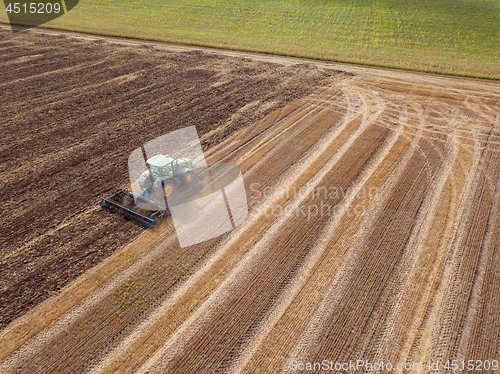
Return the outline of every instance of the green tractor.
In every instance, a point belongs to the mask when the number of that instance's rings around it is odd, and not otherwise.
[[[170,197],[179,186],[183,184],[186,189],[196,179],[196,175],[193,170],[198,165],[189,158],[183,158],[175,159],[167,155],[159,154],[148,159],[147,162],[149,169],[143,172],[140,176],[137,182],[141,191],[140,194],[134,193],[126,189],[101,200],[100,205],[115,212],[122,214],[125,218],[133,220],[147,227],[151,228],[158,223],[158,219],[165,215],[166,205],[160,201],[166,197]],[[148,210],[153,212],[146,213]],[[148,208],[144,211],[145,206]]]
[[[191,182],[195,179],[195,174],[193,170],[196,166],[196,163],[187,158],[174,159],[167,155],[159,154],[148,159],[147,163],[150,169],[143,172],[140,177],[138,183],[143,195],[146,190],[148,195],[152,195],[156,191],[162,191],[165,197],[169,197],[180,184],[187,184]]]

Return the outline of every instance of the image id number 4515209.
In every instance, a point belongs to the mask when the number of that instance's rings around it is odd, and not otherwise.
[[[48,2],[46,3],[36,3],[9,3],[6,9],[7,13],[13,13],[18,14],[22,13],[27,14],[48,14],[55,13],[57,14],[61,12],[61,4],[57,2],[53,3]]]
[[[496,360],[453,360],[449,360],[445,362],[444,367],[445,371],[454,371],[458,370],[463,371],[467,369],[469,371],[491,371],[489,370],[495,371],[499,369],[499,362]]]

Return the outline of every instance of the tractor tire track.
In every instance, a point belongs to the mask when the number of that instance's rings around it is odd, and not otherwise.
[[[497,181],[492,180],[490,176],[500,169],[500,154],[491,150],[491,146],[487,140],[483,155],[478,182],[474,195],[471,208],[467,213],[465,231],[455,256],[453,274],[447,289],[439,324],[435,329],[434,357],[445,361],[458,356],[460,340],[462,335],[475,279],[477,275],[477,268],[483,257],[488,257],[488,227],[491,227],[496,207],[492,204],[498,196],[496,192]],[[466,335],[462,339],[470,339]]]

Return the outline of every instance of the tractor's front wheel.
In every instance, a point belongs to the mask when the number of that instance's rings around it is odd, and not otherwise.
[[[163,193],[165,197],[169,197],[172,193],[174,189],[174,185],[173,181],[165,181],[163,184]]]
[[[182,180],[183,183],[188,184],[194,180],[195,178],[195,174],[193,170],[191,169],[183,169],[182,172],[181,176]]]

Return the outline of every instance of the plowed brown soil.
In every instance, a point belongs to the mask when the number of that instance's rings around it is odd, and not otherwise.
[[[2,152],[2,192],[14,214],[3,218],[2,301],[6,316],[0,336],[0,372],[34,373],[262,373],[293,372],[290,362],[349,362],[422,363],[439,360],[441,373],[447,360],[499,360],[500,312],[498,307],[500,215],[500,85],[496,83],[318,63],[303,64],[294,59],[131,42],[103,38],[79,39],[35,30],[14,36],[2,32],[0,64],[12,67],[1,72],[5,100]],[[208,160],[236,163],[242,170],[250,212],[245,222],[227,234],[191,247],[180,249],[170,219],[149,232],[95,207],[101,196],[127,185],[126,156],[137,146],[170,130],[196,123]],[[66,284],[58,294],[47,296]]]

